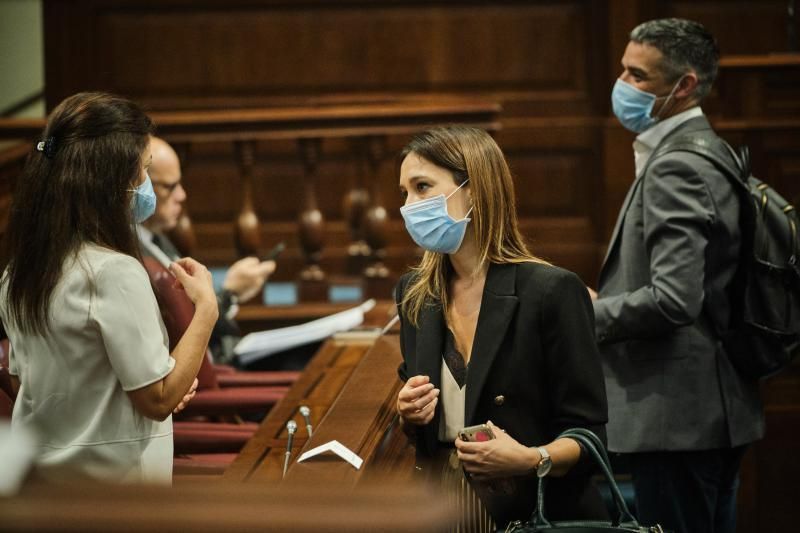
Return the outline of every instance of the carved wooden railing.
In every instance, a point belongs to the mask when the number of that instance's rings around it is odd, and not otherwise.
[[[261,250],[262,225],[254,207],[259,200],[254,194],[253,177],[258,142],[291,140],[297,143],[299,164],[303,167],[303,195],[298,206],[298,235],[305,265],[297,276],[300,282],[300,300],[318,301],[327,299],[327,274],[320,265],[326,236],[324,215],[318,207],[317,168],[324,158],[326,142],[336,139],[348,139],[359,161],[361,176],[344,195],[347,221],[353,241],[347,250],[350,256],[367,259],[361,273],[367,281],[367,295],[387,296],[394,280],[383,261],[387,237],[388,214],[380,194],[379,172],[389,155],[386,144],[387,136],[413,134],[432,125],[447,123],[466,123],[492,131],[499,129],[499,105],[489,102],[453,100],[435,102],[398,101],[344,105],[244,110],[160,112],[151,114],[162,136],[176,147],[185,170],[191,163],[192,147],[202,143],[229,143],[234,145],[235,163],[239,170],[239,210],[234,219],[234,240],[240,255],[258,255]],[[31,142],[39,135],[45,122],[33,119],[0,120],[0,139],[24,139]],[[190,253],[195,241],[189,216],[184,213],[174,238],[185,253]]]

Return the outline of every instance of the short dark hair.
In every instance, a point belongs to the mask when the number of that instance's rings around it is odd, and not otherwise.
[[[693,21],[675,18],[667,18],[648,21],[637,26],[630,34],[630,41],[649,45],[658,49],[663,55],[661,68],[666,80],[673,83],[690,70],[694,70],[698,77],[698,85],[695,94],[700,101],[709,93],[718,72],[719,50],[715,37],[702,25]]]
[[[15,190],[5,239],[4,262],[8,316],[21,331],[43,334],[49,325],[50,299],[61,277],[64,263],[77,252],[84,243],[92,243],[139,258],[139,252],[130,205],[131,191],[141,175],[142,157],[154,128],[150,119],[138,105],[124,98],[108,94],[85,92],[68,97],[53,110],[48,119],[42,138],[47,140],[44,149],[32,150]]]

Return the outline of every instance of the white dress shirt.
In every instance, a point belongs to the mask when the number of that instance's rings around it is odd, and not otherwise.
[[[696,106],[657,123],[637,136],[633,144],[635,162],[636,176],[638,177],[644,169],[653,151],[664,138],[677,127],[689,120],[703,115],[702,107]]]
[[[173,370],[175,363],[168,350],[168,338],[146,271],[135,258],[95,245],[84,245],[75,258],[65,261],[62,277],[51,297],[49,331],[44,335],[22,333],[8,317],[6,277],[0,283],[0,313],[11,342],[9,373],[18,376],[21,384],[12,417],[12,429],[22,427],[38,434],[38,469],[45,476],[80,475],[117,482],[170,482],[172,473],[172,420],[156,421],[145,417],[135,409],[127,393],[161,380]]]

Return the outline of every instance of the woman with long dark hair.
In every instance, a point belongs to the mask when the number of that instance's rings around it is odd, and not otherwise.
[[[18,393],[12,417],[12,426],[32,429],[39,435],[39,470],[44,476],[77,475],[116,481],[170,481],[172,466],[172,412],[190,395],[218,310],[208,270],[189,258],[173,264],[170,269],[196,307],[193,321],[172,353],[148,277],[140,261],[134,225],[152,214],[156,202],[147,172],[150,159],[149,141],[154,125],[134,102],[104,93],[79,93],[62,101],[50,114],[43,136],[30,155],[16,188],[6,235],[5,263],[0,288],[0,317],[11,341],[10,372]]]
[[[404,360],[398,371],[405,384],[398,395],[397,407],[406,431],[416,437],[417,465],[452,490],[464,516],[457,531],[488,531],[511,520],[528,520],[535,506],[538,477],[549,476],[547,516],[554,518],[601,517],[605,514],[598,493],[590,486],[590,471],[580,459],[582,450],[574,440],[556,438],[565,428],[585,427],[603,436],[607,413],[604,383],[593,331],[593,312],[586,288],[576,275],[538,259],[528,251],[517,225],[514,188],[509,168],[499,147],[486,131],[464,126],[434,128],[413,138],[402,152],[399,186],[406,203],[400,211],[411,236],[425,251],[420,264],[400,280],[397,297],[401,322],[401,349]],[[482,442],[467,442],[458,437],[464,427],[485,424],[489,427],[476,433]]]

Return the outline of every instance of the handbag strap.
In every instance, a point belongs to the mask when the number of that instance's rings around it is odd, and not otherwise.
[[[597,435],[585,428],[573,428],[563,432],[556,438],[570,438],[580,443],[586,451],[599,467],[607,482],[618,511],[618,517],[615,525],[623,524],[634,527],[639,527],[638,522],[629,510],[617,485],[610,467],[609,460],[604,445]],[[533,518],[534,526],[552,526],[545,516],[544,509],[544,496],[547,477],[539,479],[537,494],[537,508]]]

